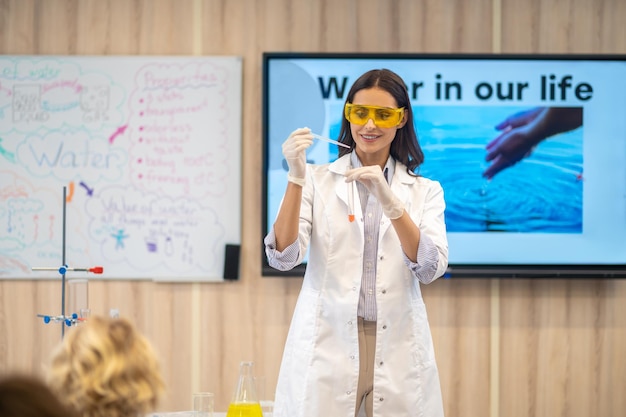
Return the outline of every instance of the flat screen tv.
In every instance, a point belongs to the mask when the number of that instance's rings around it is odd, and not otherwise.
[[[351,85],[361,74],[371,69],[386,68],[398,73],[406,83],[415,117],[415,125],[425,158],[417,174],[439,181],[444,189],[446,225],[449,245],[449,277],[565,277],[626,278],[626,56],[588,55],[331,54],[309,53],[264,53],[263,58],[263,128],[264,150],[262,230],[264,236],[271,228],[286,186],[286,167],[281,150],[282,143],[295,128],[307,126],[315,133],[333,139],[338,138],[345,99]],[[307,153],[307,160],[318,165],[332,161],[338,156],[338,145],[316,140]],[[542,125],[547,137],[518,147],[533,123]],[[301,275],[307,263],[284,274],[268,266],[263,253],[263,276]],[[521,150],[523,154],[515,164],[499,151],[509,156]],[[549,113],[553,116],[550,122],[539,121]]]

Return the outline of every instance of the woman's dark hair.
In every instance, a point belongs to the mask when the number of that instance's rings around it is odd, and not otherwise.
[[[12,375],[3,378],[0,382],[0,416],[7,417],[79,417],[73,410],[69,409],[64,405],[60,401],[46,384],[41,380],[33,376],[21,375]]]
[[[397,130],[396,136],[391,145],[390,152],[392,157],[406,165],[408,173],[415,175],[416,169],[424,162],[424,155],[418,141],[413,119],[413,114],[407,88],[401,77],[388,69],[377,69],[366,72],[357,79],[352,86],[346,99],[346,103],[352,103],[356,93],[362,89],[378,88],[386,91],[394,97],[398,106],[404,108],[407,120],[404,126]],[[340,157],[352,151],[356,145],[350,129],[350,122],[343,116],[339,137],[339,141],[350,146],[350,150],[340,146],[339,151]]]

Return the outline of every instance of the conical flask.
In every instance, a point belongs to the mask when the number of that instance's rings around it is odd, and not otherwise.
[[[237,385],[226,415],[226,417],[262,417],[263,415],[256,389],[254,379],[254,363],[249,361],[244,361],[240,363],[239,375]]]

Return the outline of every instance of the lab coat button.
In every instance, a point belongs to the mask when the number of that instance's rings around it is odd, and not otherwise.
[[[384,289],[380,292],[382,292],[382,294],[386,294],[386,290]]]
[[[387,329],[387,325],[383,325],[382,327],[383,329]]]
[[[347,391],[346,394],[349,395],[351,394],[351,391]]]
[[[352,321],[348,321],[348,325],[352,325],[354,323]]]
[[[383,402],[381,401],[384,401],[384,399],[385,398],[381,397],[380,396],[379,401]]]
[[[350,356],[351,359],[355,359],[355,356],[353,355]]]
[[[383,366],[384,362],[382,361],[380,361],[379,364],[381,366]]]

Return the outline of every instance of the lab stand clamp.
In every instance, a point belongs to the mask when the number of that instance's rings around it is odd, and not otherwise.
[[[74,325],[86,320],[89,314],[89,310],[87,307],[87,280],[84,279],[70,280],[70,283],[81,283],[83,288],[82,301],[80,312],[74,312],[66,315],[65,311],[66,303],[66,272],[86,272],[96,274],[103,274],[103,266],[97,266],[86,268],[77,268],[69,267],[65,260],[66,244],[66,207],[67,201],[66,196],[67,190],[65,186],[63,188],[62,245],[62,266],[58,267],[32,267],[32,271],[57,271],[61,276],[61,314],[57,315],[37,314],[37,317],[42,318],[45,324],[54,323],[61,323],[65,324],[61,328],[61,336],[63,337],[65,327]],[[69,294],[76,299],[77,294]],[[77,285],[72,286],[77,287]]]
[[[42,318],[45,324],[52,323],[65,323],[65,325],[69,327],[87,319],[87,314],[85,314],[85,309],[81,309],[81,313],[74,312],[69,315],[65,315],[65,304],[64,289],[62,292],[62,311],[61,315],[53,315],[37,314],[37,317]],[[57,270],[62,276],[63,288],[65,288],[65,275],[67,271],[86,272],[97,274],[102,274],[103,270],[103,267],[99,266],[88,268],[72,268],[67,265],[64,265],[58,268],[52,267],[32,267],[32,271],[52,271]]]

